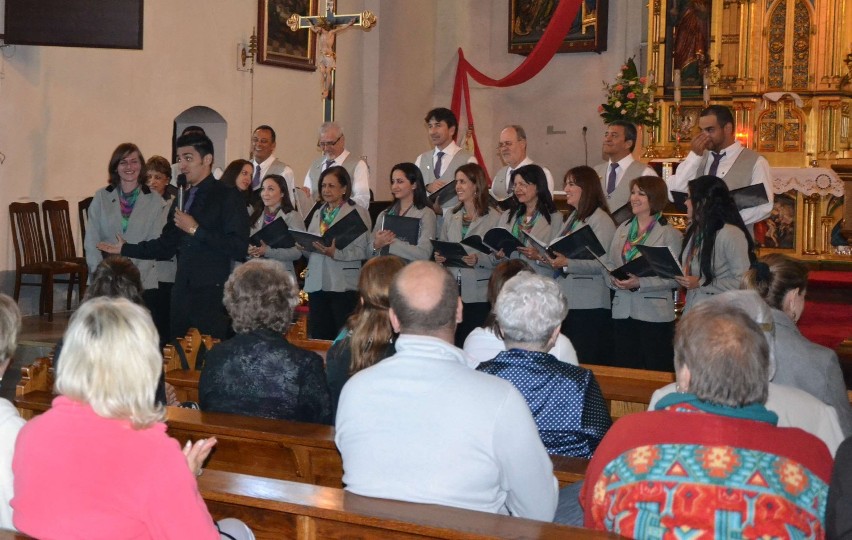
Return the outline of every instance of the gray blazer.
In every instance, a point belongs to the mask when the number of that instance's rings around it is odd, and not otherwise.
[[[569,310],[580,309],[611,309],[610,291],[604,280],[599,263],[595,260],[570,260],[568,266],[563,268],[563,274],[557,280],[568,302]],[[615,225],[609,214],[599,207],[585,222],[591,228],[604,248],[611,245],[613,236],[615,232]],[[559,235],[564,235],[568,231],[562,230]],[[567,224],[572,219],[570,215]]]
[[[530,231],[530,234],[543,242],[547,243],[557,237],[562,227],[562,214],[559,212],[555,212],[550,215],[550,224],[543,216],[539,216],[536,222]],[[529,259],[516,250],[511,256],[511,258],[520,258],[529,264],[535,269],[536,273],[550,277],[553,275],[553,269],[549,266],[543,265]],[[505,229],[511,232],[514,221],[514,216],[512,211],[508,210],[503,212],[497,226]],[[492,255],[492,262],[496,264],[499,261]],[[520,239],[525,242],[526,237]]]
[[[396,237],[389,245],[382,249],[380,253],[373,248],[373,241],[377,232],[383,229],[384,219],[387,214],[387,209],[381,212],[377,219],[371,238],[369,248],[373,256],[390,254],[398,256],[408,261],[432,259],[432,247],[431,240],[435,240],[437,232],[436,216],[433,210],[427,206],[421,209],[412,206],[404,217],[417,218],[421,220],[417,245],[412,245]]]
[[[129,219],[126,233],[121,232],[121,213],[119,197],[119,188],[109,187],[97,190],[89,209],[89,216],[84,247],[90,278],[103,258],[96,246],[100,242],[116,243],[116,235],[121,234],[125,241],[132,244],[159,238],[163,228],[163,208],[165,203],[160,195],[155,192],[142,188]],[[155,289],[159,286],[155,260],[134,259],[133,263],[139,268],[143,289]]]
[[[362,261],[367,255],[367,248],[369,241],[369,232],[365,232],[344,249],[336,250],[333,257],[314,252],[309,254],[307,272],[304,289],[308,293],[320,291],[333,292],[358,291],[357,287]],[[371,221],[367,210],[358,205],[344,204],[332,225],[353,211],[359,214],[369,230],[371,226]],[[313,216],[307,231],[314,234],[320,234],[320,226],[321,212],[319,209]]]
[[[775,326],[775,345],[774,350],[777,367],[773,382],[777,384],[792,386],[807,392],[827,404],[835,408],[841,428],[845,437],[852,435],[852,408],[849,401],[845,384],[836,353],[830,349],[811,342],[801,334],[796,325],[784,312],[773,308],[772,313]]]
[[[487,302],[487,287],[493,266],[491,257],[465,245],[466,252],[477,254],[477,262],[474,268],[448,268],[451,273],[460,280],[462,301],[466,303]],[[461,210],[455,213],[449,211],[445,214],[439,236],[440,240],[451,242],[460,242],[462,238],[462,217],[463,213]],[[481,237],[489,230],[496,227],[501,215],[491,207],[488,213],[474,220],[469,227],[468,236],[477,235]]]
[[[744,234],[737,226],[726,224],[717,233],[713,254],[714,280],[708,285],[703,285],[704,279],[700,281],[701,287],[687,291],[684,310],[688,309],[697,303],[713,295],[729,290],[739,289],[744,275],[751,265],[748,256],[748,243]],[[695,253],[690,268],[691,275],[700,275],[700,251]],[[689,250],[689,245],[681,255],[681,261],[685,271]]]
[[[648,322],[672,322],[675,318],[673,292],[678,286],[675,280],[656,277],[639,277],[640,289],[634,292],[615,288],[608,273],[604,270],[604,282],[616,291],[612,303],[612,319],[631,319]],[[682,234],[672,226],[657,223],[642,244],[650,246],[668,246],[677,257],[681,254]],[[622,251],[627,239],[632,219],[619,226],[614,235],[608,251],[609,261],[614,269],[624,264]]]
[[[296,247],[288,248],[273,248],[269,247],[266,252],[265,258],[275,260],[279,262],[293,275],[294,271],[293,261],[297,260],[302,256],[302,252]],[[281,217],[289,229],[300,231],[304,231],[304,222],[298,211],[293,211],[286,213],[280,210],[275,218]],[[251,226],[250,234],[256,234],[263,226],[263,215]]]

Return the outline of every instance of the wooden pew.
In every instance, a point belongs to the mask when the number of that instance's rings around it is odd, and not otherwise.
[[[31,540],[32,537],[12,530],[0,529],[0,540]]]
[[[663,372],[587,364],[581,365],[593,372],[609,408],[613,421],[627,414],[647,410],[650,399],[654,391],[675,381],[674,373]]]
[[[27,420],[49,408],[53,396],[52,392],[53,388],[54,376],[51,359],[46,357],[36,359],[32,364],[21,368],[21,378],[16,387],[16,406],[21,417]],[[35,393],[42,394],[32,407],[21,404],[17,404],[19,399],[30,398]],[[45,408],[42,403],[47,398],[47,405]]]
[[[252,529],[258,540],[286,538],[305,540],[336,538],[383,539],[414,539],[433,538],[458,540],[498,538],[553,539],[575,538],[580,539],[620,538],[611,534],[537,521],[440,506],[362,497],[336,488],[321,487],[218,471],[207,471],[199,479],[199,489],[214,519],[233,517],[243,520]]]

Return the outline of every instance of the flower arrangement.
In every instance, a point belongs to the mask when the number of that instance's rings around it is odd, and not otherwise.
[[[607,124],[617,120],[626,120],[641,126],[655,126],[659,124],[657,113],[658,108],[654,103],[654,98],[656,87],[652,72],[649,77],[639,77],[636,65],[631,56],[622,66],[613,84],[604,84],[607,94],[607,102],[598,106],[598,112]]]

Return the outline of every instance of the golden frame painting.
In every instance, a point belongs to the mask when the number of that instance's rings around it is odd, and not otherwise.
[[[291,14],[297,14],[303,16],[316,16],[318,12],[318,0],[259,0],[258,15],[258,62],[262,64],[311,71],[316,70],[315,60],[316,56],[316,35],[310,29],[290,30],[286,23]]]
[[[558,6],[559,0],[551,2],[541,2],[537,0],[509,0],[508,52],[516,54],[528,55],[538,43]],[[584,52],[602,52],[607,50],[607,36],[608,0],[582,0],[580,9],[565,39],[557,51],[561,53]]]

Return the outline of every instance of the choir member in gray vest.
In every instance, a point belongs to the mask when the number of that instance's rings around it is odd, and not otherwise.
[[[513,195],[513,183],[511,179],[513,171],[523,166],[535,163],[527,156],[527,139],[525,131],[521,125],[509,125],[502,129],[499,137],[498,150],[501,158],[505,165],[492,178],[491,192],[499,201]],[[554,188],[554,180],[549,169],[542,167],[546,177],[548,190],[552,195]]]
[[[606,161],[595,166],[594,168],[599,177],[610,210],[613,214],[629,202],[631,180],[643,176],[658,176],[654,170],[646,165],[634,159],[632,155],[637,139],[637,128],[633,123],[622,120],[616,120],[607,126],[602,147],[602,155]]]
[[[311,164],[310,168],[304,179],[304,187],[309,196],[318,182],[319,176],[324,170],[337,165],[345,168],[353,182],[351,200],[363,208],[368,209],[371,199],[371,183],[369,167],[366,162],[345,148],[345,136],[342,127],[336,122],[325,122],[320,126],[317,146],[324,153]]]
[[[273,155],[276,147],[276,134],[274,129],[267,125],[261,125],[254,130],[251,141],[253,174],[252,179],[252,190],[257,193],[261,189],[262,181],[267,175],[275,174],[283,176],[287,182],[288,193],[292,196],[295,185],[295,178],[293,169]]]
[[[455,139],[457,135],[458,123],[456,116],[451,110],[444,108],[434,108],[427,113],[425,120],[429,136],[434,149],[423,153],[416,158],[415,165],[419,167],[423,176],[427,191],[431,194],[453,180],[455,172],[460,166],[469,163],[476,163],[476,159],[468,152],[455,143]],[[455,207],[458,203],[457,198],[453,197],[441,206],[440,212],[436,212],[442,214],[444,210]]]
[[[701,133],[692,140],[690,153],[678,167],[676,174],[669,177],[666,182],[670,190],[686,192],[689,181],[704,175],[710,175],[722,178],[731,191],[751,185],[764,184],[769,202],[761,205],[740,210],[744,223],[749,226],[768,217],[773,207],[773,194],[771,182],[771,172],[767,160],[753,151],[744,147],[735,138],[735,125],[733,116],[729,108],[719,105],[711,105],[700,112],[699,123]]]

